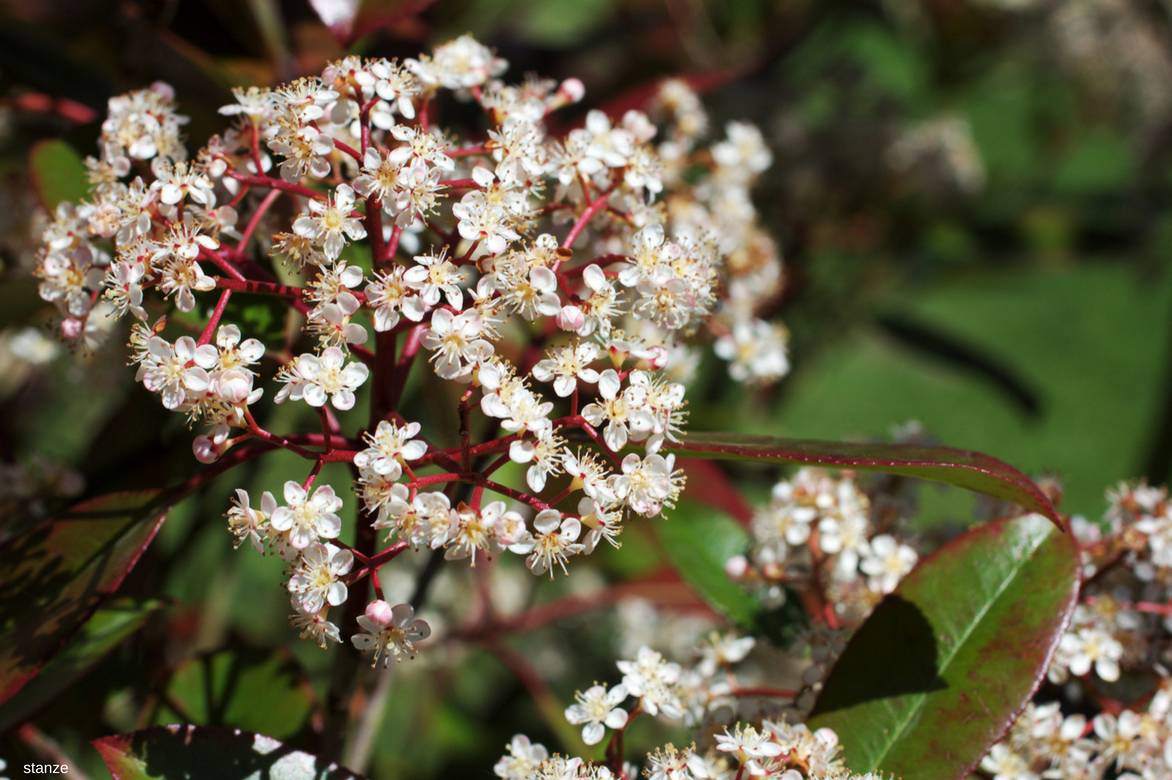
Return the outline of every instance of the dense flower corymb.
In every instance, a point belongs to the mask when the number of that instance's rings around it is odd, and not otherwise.
[[[555,135],[548,116],[584,96],[578,80],[506,82],[507,62],[465,35],[415,59],[343,58],[311,76],[272,88],[237,89],[221,113],[230,125],[189,155],[175,93],[162,83],[111,100],[97,156],[88,160],[92,189],[83,202],[58,206],[45,233],[37,268],[41,296],[58,308],[63,336],[86,344],[104,311],[131,316],[130,355],[143,388],[198,427],[192,452],[204,464],[282,449],[307,460],[307,472],[258,497],[239,490],[226,518],[236,541],[285,559],[295,628],[321,645],[342,640],[330,611],[375,591],[369,609],[348,626],[352,643],[377,661],[410,657],[431,631],[406,605],[386,606],[377,571],[405,550],[426,549],[473,566],[498,555],[519,555],[534,575],[567,572],[576,558],[620,541],[627,520],[658,515],[677,501],[685,481],[672,453],[687,420],[686,388],[705,339],[715,342],[734,379],[773,382],[788,369],[784,330],[758,316],[779,294],[781,259],[750,205],[749,190],[772,160],[757,131],[739,122],[711,140],[697,97],[681,82],[667,82],[646,108],[613,117],[591,110],[580,127]],[[450,382],[459,441],[404,416],[404,396],[421,381],[427,393]],[[285,329],[261,341],[235,307],[245,297],[261,296],[289,310]],[[591,739],[621,717],[589,694],[576,713]],[[630,692],[648,709],[679,709],[666,687],[635,674]],[[271,403],[284,404],[284,419],[312,419],[310,430],[271,431],[262,420]],[[471,125],[444,126],[442,112],[453,99],[479,110]],[[353,466],[353,490],[318,482],[334,462]],[[373,413],[360,431],[347,428],[364,395]],[[524,483],[514,486],[495,473],[511,461],[522,466]],[[342,521],[356,507],[359,525],[353,538]],[[873,577],[888,583],[892,569],[884,561]]]

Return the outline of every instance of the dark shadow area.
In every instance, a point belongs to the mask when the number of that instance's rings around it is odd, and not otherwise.
[[[828,713],[874,700],[943,689],[948,686],[938,673],[938,648],[932,628],[919,607],[899,596],[888,596],[855,634],[833,670],[818,700],[815,714]]]

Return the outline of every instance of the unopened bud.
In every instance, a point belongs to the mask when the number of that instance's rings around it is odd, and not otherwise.
[[[389,625],[392,621],[393,617],[393,611],[391,606],[385,601],[380,599],[371,602],[366,606],[365,615],[369,620],[382,627]]]
[[[584,325],[586,320],[585,315],[579,307],[574,305],[565,305],[561,309],[557,316],[557,324],[563,330],[571,332],[578,332]]]
[[[744,555],[740,555],[729,558],[725,564],[725,573],[731,578],[735,580],[739,580],[744,578],[748,570],[748,561]]]
[[[558,93],[569,103],[576,103],[582,100],[585,94],[585,87],[582,81],[576,78],[568,78],[561,83],[558,89]]]
[[[80,319],[74,318],[67,318],[61,324],[61,333],[63,337],[68,340],[74,340],[80,337],[83,331],[83,325]]]
[[[224,447],[221,445],[217,445],[212,438],[206,435],[200,435],[195,438],[192,443],[192,450],[195,457],[199,462],[206,464],[214,463],[221,457]]]

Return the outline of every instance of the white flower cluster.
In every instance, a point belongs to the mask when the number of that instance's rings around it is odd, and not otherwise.
[[[980,769],[995,780],[1041,780],[1045,778],[1060,778],[1072,780],[1102,780],[1107,777],[1122,780],[1155,780],[1172,776],[1172,686],[1165,682],[1155,693],[1142,711],[1124,709],[1117,713],[1101,713],[1089,718],[1081,713],[1064,714],[1059,703],[1030,704],[1014,724],[1005,740],[994,745],[980,763]]]
[[[100,311],[132,316],[130,344],[138,381],[164,405],[206,427],[192,442],[196,458],[212,464],[235,447],[283,448],[315,463],[308,478],[285,482],[282,503],[266,492],[255,506],[243,490],[226,516],[235,537],[287,560],[295,626],[322,645],[341,636],[327,613],[348,600],[355,583],[370,576],[377,594],[353,641],[376,658],[404,658],[427,630],[399,606],[382,610],[376,570],[405,547],[441,549],[449,560],[518,553],[534,573],[551,573],[604,541],[616,547],[626,515],[652,517],[674,504],[684,483],[670,450],[686,419],[683,383],[698,361],[695,335],[704,330],[739,381],[772,382],[788,371],[785,330],[757,316],[781,291],[782,269],[776,246],[761,228],[748,193],[772,159],[756,128],[732,122],[725,136],[706,143],[708,123],[696,95],[681,82],[668,82],[647,108],[612,118],[597,110],[562,137],[546,127],[549,114],[583,98],[581,82],[502,81],[507,63],[466,35],[418,58],[401,61],[345,57],[316,75],[276,87],[239,89],[221,112],[232,124],[189,159],[172,90],[161,83],[111,100],[96,158],[88,159],[91,193],[81,204],[61,204],[44,234],[37,267],[41,296],[60,309],[63,337],[85,343]],[[415,353],[428,354],[436,377],[460,384],[461,443],[444,449],[398,412]],[[362,523],[387,532],[389,548],[358,550],[341,541],[343,494],[313,482],[326,462],[353,462]],[[266,345],[231,322],[240,296],[269,296],[301,315],[306,340],[291,332],[281,345]],[[281,434],[266,430],[252,414],[270,380],[273,403],[302,402],[318,412],[322,432]],[[482,120],[468,132],[438,126],[442,92],[480,109]],[[334,413],[351,410],[369,387],[376,412],[361,437],[346,437]],[[524,465],[526,490],[493,482],[491,473],[509,460]],[[466,421],[477,408],[497,432],[474,442]],[[565,474],[569,487],[543,499],[548,480]],[[576,513],[556,508],[576,498]],[[486,490],[509,500],[481,500]]]
[[[1100,524],[1075,517],[1073,527],[1082,551],[1084,583],[1074,615],[1051,660],[1047,679],[1060,687],[1062,701],[1034,702],[1022,713],[1005,739],[994,746],[979,767],[994,780],[1039,780],[1046,778],[1145,780],[1172,777],[1172,683],[1166,672],[1172,641],[1172,556],[1172,510],[1166,488],[1139,483],[1123,483],[1108,492],[1109,508]]]
[[[844,765],[836,735],[829,729],[812,731],[803,724],[767,719],[755,725],[735,719],[737,697],[758,690],[738,689],[732,667],[745,659],[755,646],[753,638],[713,632],[695,649],[695,663],[687,667],[668,660],[651,648],[641,647],[633,659],[616,662],[623,680],[612,688],[598,683],[575,694],[575,702],[564,711],[569,723],[582,727],[582,740],[588,745],[600,744],[609,729],[612,733],[611,746],[635,717],[646,715],[669,721],[681,721],[694,730],[697,739],[682,749],[669,742],[646,753],[641,775],[652,780],[731,780],[750,777],[783,780],[881,780],[880,776],[851,774]],[[622,755],[608,748],[606,763],[552,754],[543,746],[518,733],[507,746],[507,752],[493,768],[501,780],[613,780],[640,777],[640,768],[623,760]]]
[[[759,509],[752,519],[753,548],[747,556],[737,556],[728,562],[726,569],[735,579],[760,584],[775,601],[784,598],[784,585],[812,581],[821,587],[842,615],[866,614],[882,594],[890,593],[919,560],[915,550],[888,533],[879,533],[872,522],[870,501],[848,472],[836,478],[823,469],[808,467],[774,486],[769,504]]]

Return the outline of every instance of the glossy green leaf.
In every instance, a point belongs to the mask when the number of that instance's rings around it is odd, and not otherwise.
[[[1015,503],[1024,509],[1044,515],[1061,528],[1066,525],[1051,501],[1035,483],[1011,465],[983,453],[944,447],[872,443],[832,442],[781,438],[766,436],[707,433],[691,433],[682,442],[664,447],[681,455],[700,456],[715,459],[754,460],[884,472],[950,484]]]
[[[684,500],[657,525],[660,539],[669,559],[681,576],[711,607],[741,626],[751,626],[760,606],[753,594],[728,577],[725,571],[725,564],[729,558],[745,553],[750,545],[746,530],[728,517],[714,510]]]
[[[52,213],[60,202],[76,202],[86,197],[89,189],[88,174],[82,157],[66,142],[54,139],[41,141],[34,145],[29,154],[29,168],[36,195],[44,208]]]
[[[92,742],[115,780],[362,780],[359,776],[333,763],[304,752],[293,749],[270,737],[236,729],[198,727],[189,725],[173,725],[100,738]]]
[[[155,535],[163,520],[165,509],[156,490],[112,494],[81,503],[65,513],[6,541],[0,548],[0,635],[6,640],[0,643],[0,703],[9,699],[32,679],[119,586]]]
[[[296,733],[304,723],[313,706],[313,692],[299,664],[287,654],[262,654],[240,650],[227,650],[187,661],[176,670],[167,687],[167,702],[182,710],[177,712],[164,707],[157,722],[172,723],[179,718],[200,725],[228,725],[251,731],[262,732],[277,738],[286,738]]]
[[[1036,689],[1078,598],[1078,554],[1073,540],[1035,514],[983,525],[961,536],[921,563],[857,630],[829,676],[817,702],[810,726],[832,728],[841,740],[848,764],[854,772],[884,771],[909,780],[942,780],[965,777],[991,744],[1000,737]]]
[[[4,732],[27,718],[84,675],[124,640],[139,630],[151,616],[163,607],[163,602],[158,600],[119,599],[112,600],[95,612],[63,650],[45,665],[42,671],[10,699],[0,706],[0,732]]]

